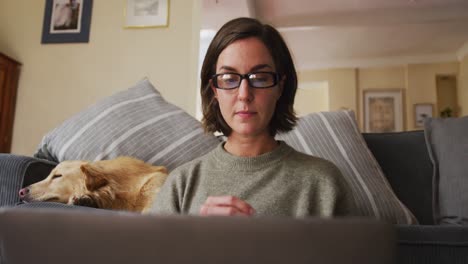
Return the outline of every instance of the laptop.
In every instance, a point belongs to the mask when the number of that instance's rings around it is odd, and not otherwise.
[[[367,218],[340,218],[332,219],[310,218],[304,219],[257,217],[212,217],[143,215],[103,210],[28,209],[14,208],[0,210],[0,263],[156,263],[160,264],[185,263],[250,263],[261,264],[284,263],[303,263],[338,264],[342,263],[379,264],[394,263],[395,257],[395,230],[393,225]]]

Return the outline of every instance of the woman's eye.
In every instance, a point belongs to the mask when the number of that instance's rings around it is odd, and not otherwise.
[[[252,74],[250,77],[251,80],[257,82],[268,82],[271,78],[271,76],[264,74],[258,73],[254,73],[256,74]]]
[[[269,84],[271,82],[266,78],[253,78],[255,79],[251,79],[251,83],[255,84],[256,86],[261,87]]]
[[[268,81],[267,78],[263,78],[260,77],[253,79],[254,81],[259,82],[267,82]]]
[[[235,76],[229,75],[225,75],[223,76],[222,77],[222,81],[226,83],[232,83],[237,82],[237,78]]]

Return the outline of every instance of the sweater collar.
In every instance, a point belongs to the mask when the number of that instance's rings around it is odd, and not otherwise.
[[[225,142],[220,143],[214,151],[213,156],[217,163],[217,165],[226,169],[232,169],[244,171],[258,170],[272,165],[282,159],[294,150],[286,144],[286,143],[282,141],[278,141],[279,145],[271,151],[254,157],[246,157],[236,156],[226,151],[224,147]]]

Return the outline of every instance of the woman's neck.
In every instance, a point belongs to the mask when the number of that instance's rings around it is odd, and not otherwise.
[[[224,146],[225,150],[231,154],[236,156],[249,157],[259,156],[260,155],[271,151],[278,146],[278,142],[272,136],[268,135],[257,137],[245,137],[230,135],[227,139],[226,143]]]

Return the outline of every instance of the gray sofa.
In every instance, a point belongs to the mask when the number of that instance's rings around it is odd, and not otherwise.
[[[431,161],[423,130],[411,132],[363,134],[369,148],[379,163],[394,191],[400,199],[413,213],[419,221],[419,225],[405,226],[397,226],[397,263],[468,263],[468,226],[444,225],[437,225],[434,218],[434,198],[433,165]]]
[[[434,220],[433,203],[433,168],[423,131],[414,131],[412,132],[363,134],[365,140],[369,148],[378,162],[397,196],[413,213],[419,221],[419,225],[395,225],[396,235],[396,263],[468,263],[468,226],[436,225]],[[23,187],[24,186],[41,179],[55,166],[54,162],[30,157],[6,154],[0,154],[0,179],[5,183],[7,179],[13,175],[24,175]],[[22,225],[30,225],[29,233],[23,233],[21,239],[28,239],[28,234],[34,236],[36,230],[41,228],[41,216],[35,216],[30,219],[23,219]],[[140,232],[141,237],[135,237],[127,243],[138,247],[141,241],[152,241],[151,238],[157,235],[143,228]],[[12,244],[3,240],[10,239],[5,230],[11,230],[2,226],[0,230],[0,256],[10,254],[5,246]],[[112,222],[119,213],[107,213],[103,215],[95,216],[98,221]],[[137,225],[148,216],[134,216],[119,224],[127,226],[133,222]],[[0,215],[0,224],[9,218],[11,224],[11,209],[6,208]],[[70,224],[67,230],[67,225],[62,222],[61,232],[67,232],[77,228]],[[9,191],[0,186],[2,193],[0,198],[7,200],[5,196]],[[107,239],[120,239],[121,235],[113,234]],[[337,243],[341,245],[344,241],[331,237]],[[48,217],[55,217],[56,211],[52,211]],[[3,208],[15,205],[2,203]],[[255,234],[246,232],[245,235],[255,237]],[[286,221],[293,223],[298,220],[291,219]],[[392,241],[391,233],[386,241]],[[183,234],[178,234],[178,238],[183,239]],[[294,247],[287,243],[283,247]],[[347,243],[353,243],[354,239],[350,239]],[[303,243],[313,243],[305,239]],[[80,234],[85,237],[92,234]],[[183,233],[184,228],[179,227]],[[380,241],[376,236],[375,241]],[[373,249],[371,244],[368,249]],[[20,247],[21,243],[15,244]],[[76,214],[75,210],[71,210]]]

